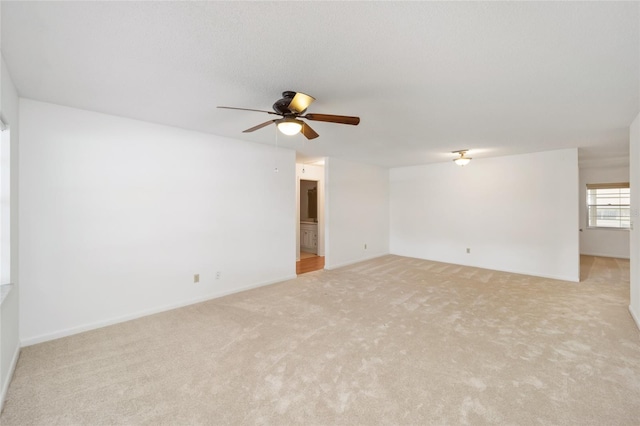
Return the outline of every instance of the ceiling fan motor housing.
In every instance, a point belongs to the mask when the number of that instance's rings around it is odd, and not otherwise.
[[[296,94],[296,92],[292,91],[286,91],[282,93],[283,98],[275,102],[272,107],[275,112],[281,115],[295,115],[296,113],[292,111],[288,108],[291,101]]]

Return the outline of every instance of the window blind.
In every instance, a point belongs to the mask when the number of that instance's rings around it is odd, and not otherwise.
[[[608,183],[587,184],[587,226],[590,228],[605,228],[630,229],[630,187],[628,182]]]

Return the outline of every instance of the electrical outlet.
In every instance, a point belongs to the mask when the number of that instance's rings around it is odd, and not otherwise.
[[[222,272],[218,271],[216,273],[216,280],[219,280],[221,277],[221,273]]]
[[[469,254],[470,254],[471,250],[470,248],[466,248],[466,253]]]
[[[200,279],[200,278],[199,274],[194,274],[194,278],[193,282],[195,283],[199,283]]]

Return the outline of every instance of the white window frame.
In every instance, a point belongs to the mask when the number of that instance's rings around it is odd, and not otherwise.
[[[628,182],[622,182],[618,183],[608,183],[586,184],[586,223],[588,229],[599,229],[626,230],[630,230],[630,186]],[[618,214],[609,218],[605,217],[604,210],[618,210]],[[629,214],[628,216],[624,214],[625,209]],[[598,201],[598,197],[605,201]],[[605,205],[606,200],[611,201]],[[614,194],[616,189],[619,194]],[[619,202],[614,202],[617,197]],[[627,199],[629,203],[624,202]],[[619,223],[615,224],[616,220]]]

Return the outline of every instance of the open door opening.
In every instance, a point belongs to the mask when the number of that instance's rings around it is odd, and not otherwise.
[[[317,165],[297,164],[297,216],[298,220],[296,225],[297,237],[297,244],[296,273],[300,274],[325,268],[324,266],[324,167]]]

